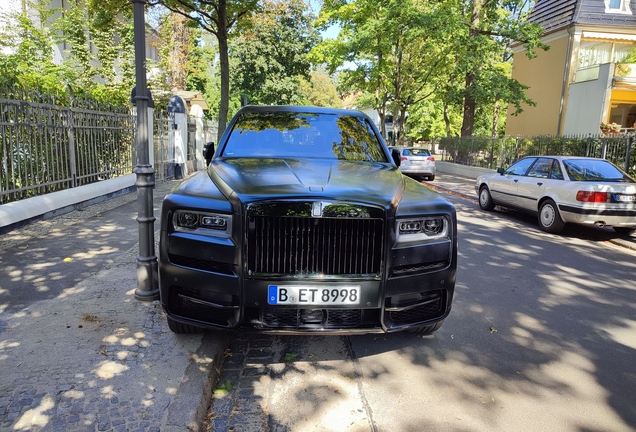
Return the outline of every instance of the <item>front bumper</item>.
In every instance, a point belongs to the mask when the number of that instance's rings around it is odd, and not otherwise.
[[[181,233],[163,234],[160,249],[160,275],[161,303],[168,316],[175,321],[200,327],[231,330],[248,326],[266,332],[289,333],[356,334],[398,331],[443,320],[450,312],[454,289],[456,266],[456,252],[451,241],[402,249],[391,250],[387,259],[390,264],[385,277],[348,278],[344,277],[317,278],[300,276],[274,277],[252,277],[243,274],[238,247],[228,239],[205,237]],[[360,286],[360,304],[343,306],[303,305],[267,305],[268,285],[303,284],[333,288],[354,285]]]
[[[420,175],[436,175],[436,170],[435,166],[427,166],[414,164],[412,165],[404,165],[400,166],[400,170],[403,174]]]

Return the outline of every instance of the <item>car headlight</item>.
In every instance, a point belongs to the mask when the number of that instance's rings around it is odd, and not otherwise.
[[[203,212],[188,210],[177,210],[173,213],[172,220],[173,226],[175,231],[188,232],[195,232],[200,234],[216,236],[231,236],[231,223],[232,219],[230,215]]]
[[[428,240],[447,237],[449,232],[449,224],[447,219],[442,216],[437,216],[433,217],[427,217],[408,219],[397,219],[397,242],[407,242]]]

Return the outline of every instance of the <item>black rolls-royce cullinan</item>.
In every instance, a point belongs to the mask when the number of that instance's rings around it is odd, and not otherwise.
[[[192,333],[202,329],[235,329],[249,327],[269,332],[315,334],[356,334],[406,330],[425,335],[437,331],[451,310],[457,267],[457,226],[454,206],[431,189],[399,173],[400,155],[389,150],[371,119],[359,111],[308,107],[250,106],[242,108],[233,118],[218,146],[208,145],[205,156],[209,167],[187,178],[164,199],[162,209],[159,264],[161,301],[171,330],[177,333]]]

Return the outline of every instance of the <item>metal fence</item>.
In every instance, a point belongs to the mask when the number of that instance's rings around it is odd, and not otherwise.
[[[125,109],[102,105],[86,100],[69,100],[66,106],[61,106],[58,99],[51,95],[14,89],[0,89],[0,204],[95,182],[131,173],[132,167],[135,130],[135,118]]]
[[[434,140],[431,144],[441,153],[441,160],[467,165],[494,169],[498,167],[507,167],[515,161],[525,156],[538,155],[560,155],[596,157],[609,160],[632,176],[636,176],[636,151],[633,144],[634,136],[632,132],[623,133],[580,136],[488,137],[447,137]]]
[[[121,176],[131,174],[137,159],[136,116],[129,108],[115,107],[86,100],[63,99],[52,95],[16,89],[0,88],[0,204],[7,203]],[[154,111],[151,120],[155,178],[157,183],[175,178],[174,116],[162,111]],[[187,160],[194,169],[196,163],[195,145],[198,133],[205,142],[214,140],[218,129],[217,122],[204,119],[202,130],[196,129],[188,132]],[[195,121],[189,118],[188,123],[195,125]]]

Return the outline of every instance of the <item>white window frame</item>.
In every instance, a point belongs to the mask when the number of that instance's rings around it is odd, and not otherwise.
[[[630,5],[630,0],[621,0],[619,8],[610,8],[610,4],[611,0],[606,0],[604,1],[605,5],[605,13],[618,14],[629,14],[631,15],[632,13]]]

